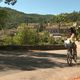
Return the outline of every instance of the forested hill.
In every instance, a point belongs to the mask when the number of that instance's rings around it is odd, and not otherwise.
[[[5,28],[10,28],[15,27],[21,23],[41,23],[39,22],[43,23],[41,22],[46,22],[50,21],[53,17],[53,15],[46,15],[32,14],[26,14],[22,12],[17,11],[9,8],[4,8],[0,7],[0,28],[3,27],[1,28],[7,27]]]
[[[24,23],[44,23],[42,24],[47,23],[56,23],[63,22],[61,23],[66,22],[73,22],[80,21],[80,12],[75,12],[75,11],[71,13],[64,13],[57,15],[47,15],[33,14],[28,14],[14,10],[9,8],[5,8],[4,6],[4,8],[0,7],[0,29],[5,28],[10,28],[17,27],[19,24]]]

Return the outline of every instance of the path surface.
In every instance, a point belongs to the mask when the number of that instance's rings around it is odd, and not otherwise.
[[[74,62],[73,61],[73,66],[69,67],[66,62],[66,50],[62,50],[48,51],[39,51],[23,52],[7,52],[9,53],[3,52],[5,55],[0,54],[0,65],[1,69],[0,70],[1,70],[0,75],[0,80],[80,80],[80,79],[77,78],[80,78],[80,46],[78,43],[78,63],[76,66]],[[12,54],[15,53],[14,55]]]

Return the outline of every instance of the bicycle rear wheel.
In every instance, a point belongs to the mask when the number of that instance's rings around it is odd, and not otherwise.
[[[68,52],[67,55],[67,62],[70,67],[72,64],[72,57],[70,52]]]
[[[74,54],[73,57],[75,63],[77,63],[77,54]]]

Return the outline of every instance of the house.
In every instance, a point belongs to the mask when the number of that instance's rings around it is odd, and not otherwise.
[[[46,27],[46,31],[47,31],[55,36],[59,36],[63,34],[67,34],[68,28],[69,27],[59,27],[58,25],[54,25],[52,26]]]

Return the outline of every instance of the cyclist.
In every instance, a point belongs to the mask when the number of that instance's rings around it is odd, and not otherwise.
[[[77,40],[77,34],[76,31],[74,27],[72,27],[69,29],[69,33],[70,33],[70,38],[69,38],[71,42],[75,46],[73,48],[76,50],[77,53],[75,41]],[[75,48],[74,48],[75,47]]]
[[[69,39],[71,43],[70,48],[73,49],[74,53],[74,55],[77,55],[77,46],[75,42],[77,39],[77,35],[75,27],[71,27],[69,30],[69,38],[67,39]]]

